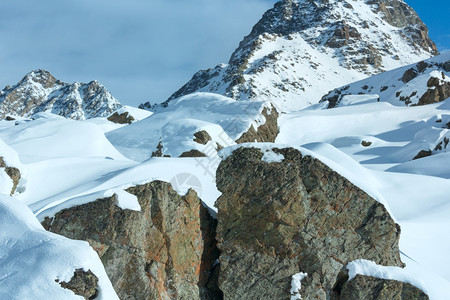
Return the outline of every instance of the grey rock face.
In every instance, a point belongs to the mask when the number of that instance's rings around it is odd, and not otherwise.
[[[106,117],[122,106],[110,93],[106,88],[96,81],[91,82],[86,84],[77,82],[72,84],[65,83],[56,79],[48,72],[44,70],[36,70],[27,74],[19,83],[12,87],[7,87],[0,92],[0,117],[3,118],[8,114],[29,117],[36,113],[46,111],[60,115],[67,118],[81,120],[96,117]]]
[[[398,245],[400,228],[391,218],[383,205],[378,202],[318,160],[308,156],[303,156],[296,148],[273,149],[274,152],[284,156],[284,161],[269,163],[260,160],[264,156],[258,148],[240,148],[221,163],[217,171],[217,187],[222,193],[216,203],[218,210],[218,219],[217,238],[220,251],[220,266],[219,285],[226,299],[288,299],[292,275],[301,272],[309,274],[302,282],[301,295],[308,299],[328,299],[339,294],[335,288],[339,281],[338,275],[350,261],[363,258],[374,261],[378,264],[385,265],[404,266],[400,259]]]
[[[61,287],[68,289],[72,291],[77,295],[82,296],[85,300],[95,299],[97,295],[98,291],[97,289],[98,285],[98,277],[89,270],[87,272],[82,269],[78,269],[74,271],[74,275],[69,282],[60,282]]]
[[[216,247],[215,232],[216,223],[193,190],[181,197],[174,191],[169,183],[157,181],[144,185],[128,188],[128,192],[137,196],[142,210],[140,211],[123,210],[115,205],[116,201],[114,196],[61,211],[51,219],[47,218],[43,223],[46,229],[73,239],[87,240],[100,256],[106,271],[119,297],[125,299],[213,299],[217,292],[206,287],[208,282],[214,261],[218,258],[218,251]]]
[[[342,291],[340,296],[340,300],[367,300],[365,299],[378,300],[386,299],[395,300],[408,300],[412,299],[419,300],[427,300],[429,298],[424,292],[410,284],[392,280],[385,280],[367,276],[357,275],[357,276],[343,285]]]

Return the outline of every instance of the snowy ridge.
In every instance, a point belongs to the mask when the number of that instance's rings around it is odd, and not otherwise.
[[[76,82],[72,84],[65,83],[56,79],[48,72],[44,70],[36,70],[29,73],[17,84],[12,87],[6,86],[0,93],[0,117],[4,118],[8,115],[13,116],[30,117],[34,114],[40,112],[50,112],[64,117],[78,120],[82,120],[97,117],[104,117],[109,115],[114,111],[122,106],[111,94],[105,87],[96,81],[92,81],[86,84]]]
[[[428,104],[442,101],[450,97],[450,50],[433,58],[399,68],[356,82],[343,86],[332,91],[321,99],[321,103],[328,101],[328,108],[348,105],[351,97],[359,97],[357,95],[364,95],[355,101],[350,101],[353,104],[363,101],[368,97],[376,98],[380,101],[389,103],[398,106],[411,106]]]
[[[291,111],[301,109],[319,101],[321,96],[327,93],[331,88],[343,85],[366,77],[425,59],[437,54],[436,46],[428,37],[428,30],[416,14],[405,2],[396,0],[384,1],[367,0],[363,1],[334,0],[330,1],[295,0],[284,0],[276,3],[273,9],[267,11],[248,36],[243,39],[239,46],[232,55],[228,64],[221,64],[212,69],[198,72],[190,81],[163,103],[163,107],[173,99],[198,91],[219,93],[235,99],[247,99],[270,100],[279,111]]]

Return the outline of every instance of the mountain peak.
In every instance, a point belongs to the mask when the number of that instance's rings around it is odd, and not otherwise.
[[[97,81],[92,81],[87,84],[76,82],[72,84],[64,83],[57,79],[48,71],[42,69],[38,69],[27,73],[20,82],[12,87],[6,87],[0,94],[0,117],[5,117],[7,114],[28,117],[36,113],[46,111],[73,119],[85,119],[95,117],[106,117],[122,106],[111,94],[106,88]]]
[[[219,65],[214,68],[198,72],[192,79],[169,98],[163,106],[173,99],[195,92],[213,92],[237,99],[248,99],[269,100],[282,111],[298,110],[319,101],[321,97],[331,89],[376,74],[422,60],[438,54],[436,47],[428,36],[428,29],[411,7],[401,0],[362,0],[358,1],[340,0],[283,0],[276,3],[273,8],[265,12],[249,34],[240,43],[238,48],[233,52],[227,65]]]
[[[61,84],[61,82],[56,79],[51,73],[43,69],[36,69],[26,74],[19,84],[26,82],[33,82],[37,83],[41,85],[45,88],[49,88],[56,84]]]

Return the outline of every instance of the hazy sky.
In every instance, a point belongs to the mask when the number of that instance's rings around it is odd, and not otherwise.
[[[17,83],[27,72],[39,68],[47,69],[57,78],[66,82],[97,80],[106,86],[118,100],[125,104],[135,105],[147,101],[154,103],[163,101],[190,79],[195,72],[227,61],[241,39],[247,34],[266,10],[272,7],[277,0],[77,0],[12,0],[2,2],[0,13],[0,88]],[[430,36],[437,43],[439,50],[450,49],[450,0],[406,0],[419,14],[430,29]]]

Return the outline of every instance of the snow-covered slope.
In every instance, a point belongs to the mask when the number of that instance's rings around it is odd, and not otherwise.
[[[321,99],[321,102],[328,101],[329,108],[340,106],[344,106],[372,98],[378,99],[383,102],[387,102],[393,105],[409,106],[429,104],[441,101],[450,97],[450,51],[427,60],[390,71],[335,89]],[[360,97],[354,95],[365,95]]]
[[[200,71],[185,85],[168,99],[163,105],[178,97],[200,91],[219,93],[235,99],[246,99],[269,100],[281,111],[298,110],[316,102],[331,89],[378,73],[422,60],[437,54],[436,46],[428,37],[428,30],[414,11],[403,0],[391,0],[387,1],[375,0],[354,1],[346,0],[314,1],[310,0],[283,0],[275,4],[274,8],[267,11],[248,36],[246,36],[232,55],[228,63],[219,65],[212,69]]]
[[[34,114],[40,112],[51,112],[67,118],[82,120],[97,117],[108,116],[114,111],[120,108],[121,104],[117,101],[105,87],[96,81],[92,81],[86,84],[76,82],[72,84],[65,83],[56,79],[48,72],[44,70],[36,70],[29,73],[17,84],[11,87],[7,85],[0,93],[0,117],[13,116],[30,117]]]
[[[178,99],[170,103],[166,109],[159,110],[146,119],[107,133],[107,137],[120,152],[129,158],[140,162],[150,157],[156,150],[159,143],[162,147],[162,155],[168,155],[174,157],[178,157],[184,152],[191,150],[197,150],[208,156],[216,156],[218,148],[233,145],[237,139],[253,125],[255,129],[265,122],[265,118],[261,113],[264,108],[270,108],[269,102],[237,101],[220,95],[207,93],[195,93]],[[205,131],[210,135],[211,140],[203,144],[194,141],[194,134],[201,131]]]

